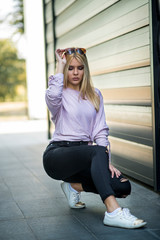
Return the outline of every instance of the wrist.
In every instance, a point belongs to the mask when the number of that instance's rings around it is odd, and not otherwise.
[[[64,69],[66,64],[62,62],[57,62],[56,73],[64,73]]]
[[[64,73],[64,69],[65,65],[59,64],[58,64],[57,68],[56,73]]]

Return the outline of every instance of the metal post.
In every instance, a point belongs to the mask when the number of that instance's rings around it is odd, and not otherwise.
[[[45,0],[41,0],[43,1],[43,12],[44,20],[43,18],[44,24],[44,33],[45,49],[45,58],[46,74],[46,89],[48,86],[48,71],[47,54],[47,47],[46,30],[46,24],[45,7],[46,7]],[[56,45],[55,28],[55,22],[54,5],[54,0],[51,0],[52,15],[53,31],[53,52],[55,52]],[[47,119],[48,125],[47,123],[48,129],[47,133],[48,135],[48,139],[52,138],[51,137],[51,127],[50,114],[48,110],[47,111]],[[56,59],[54,59],[54,67],[55,65]],[[53,69],[54,71],[56,70],[54,69]]]
[[[44,31],[44,36],[45,52],[45,67],[46,83],[46,89],[48,85],[48,72],[47,57],[47,53],[46,46],[47,48],[46,44],[47,46],[46,37],[46,23],[45,8],[45,0],[41,0],[43,1],[43,15]],[[47,136],[49,140],[51,136],[50,135],[50,125],[49,112],[47,108],[47,127],[48,125]]]

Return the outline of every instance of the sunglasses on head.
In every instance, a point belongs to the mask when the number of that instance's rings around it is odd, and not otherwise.
[[[82,48],[68,48],[66,49],[65,50],[65,54],[70,55],[77,52],[78,53],[82,55],[85,55],[86,53],[86,49]]]

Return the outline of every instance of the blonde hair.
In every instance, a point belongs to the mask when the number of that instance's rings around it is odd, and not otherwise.
[[[86,99],[86,98],[92,103],[95,108],[97,112],[99,111],[100,99],[98,95],[98,93],[96,93],[91,80],[90,72],[88,63],[86,55],[80,54],[76,52],[70,55],[66,55],[66,58],[67,62],[64,69],[64,88],[67,88],[68,76],[68,71],[69,65],[73,58],[74,58],[84,65],[84,73],[82,81],[80,87],[80,97],[82,97],[82,99]]]

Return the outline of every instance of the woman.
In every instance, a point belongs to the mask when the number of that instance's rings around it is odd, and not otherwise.
[[[50,177],[55,179],[64,181],[61,186],[71,208],[84,208],[85,204],[80,202],[81,192],[83,191],[97,193],[99,194],[106,207],[106,210],[103,222],[105,225],[126,228],[137,228],[142,227],[147,224],[142,220],[138,219],[129,212],[126,208],[122,209],[117,202],[116,197],[125,197],[130,194],[131,188],[129,181],[121,175],[120,171],[115,168],[111,163],[110,144],[108,140],[109,129],[106,123],[102,96],[99,90],[92,87],[91,82],[89,69],[86,54],[85,48],[71,48],[67,49],[57,49],[55,53],[58,65],[56,75],[49,77],[49,86],[46,92],[46,101],[48,108],[52,115],[52,120],[55,125],[55,130],[53,137],[44,153],[43,160],[45,170]],[[91,145],[94,141],[97,145]]]

